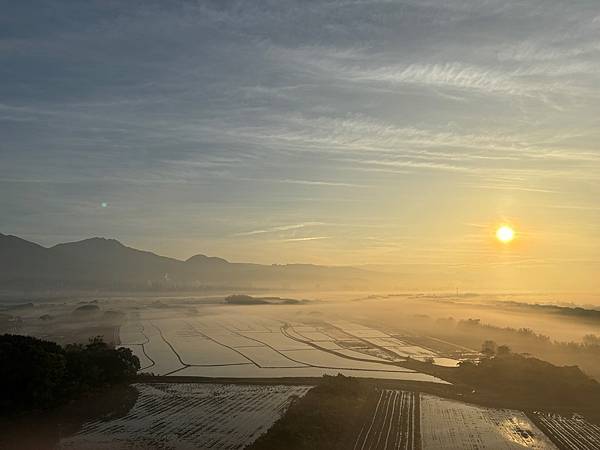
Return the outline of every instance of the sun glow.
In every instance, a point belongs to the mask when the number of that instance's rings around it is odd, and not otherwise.
[[[515,233],[513,229],[511,227],[504,225],[497,229],[496,234],[496,238],[503,243],[507,243],[511,242],[514,238],[515,237]]]

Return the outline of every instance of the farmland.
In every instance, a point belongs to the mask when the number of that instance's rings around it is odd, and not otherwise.
[[[306,386],[266,386],[199,384],[135,384],[135,388],[139,391],[139,397],[132,409],[123,417],[113,420],[100,419],[84,424],[79,433],[60,442],[60,447],[64,449],[162,448],[220,448],[235,449],[242,448],[251,443],[277,420],[288,406],[293,398],[303,396],[311,388]]]
[[[372,393],[367,403],[366,408],[365,420],[360,429],[353,446],[353,450],[376,449],[388,450],[395,449],[411,450],[418,447],[419,436],[418,421],[418,394],[394,390],[384,389]]]
[[[67,432],[61,427],[62,448],[104,448],[140,446],[144,448],[238,448],[254,440],[256,449],[304,448],[351,449],[508,449],[517,448],[577,450],[597,446],[597,428],[577,417],[568,418],[544,414],[527,416],[519,411],[546,410],[557,404],[549,394],[539,395],[540,385],[556,385],[553,368],[515,354],[481,360],[478,351],[426,335],[426,331],[413,329],[406,323],[386,323],[362,318],[357,314],[338,315],[306,305],[222,305],[205,303],[167,305],[165,301],[141,301],[135,305],[115,300],[98,305],[120,311],[114,339],[117,345],[131,350],[139,359],[141,377],[134,386],[140,397],[109,420],[88,416]],[[558,380],[569,381],[576,390],[557,389],[571,401],[572,409],[594,421],[588,395],[579,395],[580,377],[571,369],[557,373]],[[529,370],[507,370],[521,365],[539,368],[534,381],[505,379],[507,374],[525,373]],[[332,376],[333,382],[323,381],[323,374],[348,376],[347,386],[338,389],[341,378]],[[68,325],[78,330],[90,322],[78,318]],[[283,422],[276,419],[291,403],[292,414]],[[36,318],[28,318],[24,325],[33,331]],[[484,371],[491,365],[504,365],[506,369]],[[464,360],[477,360],[477,364],[455,365]],[[233,426],[227,421],[237,413],[237,421]],[[74,308],[67,304],[59,306],[67,312]],[[295,394],[302,398],[296,402],[289,402]],[[207,417],[218,418],[218,423],[208,422]],[[256,423],[245,420],[256,414]],[[527,389],[535,381],[538,390]],[[311,391],[303,385],[317,385]],[[131,436],[142,437],[131,443]],[[56,326],[56,334],[64,329]]]
[[[520,449],[553,450],[571,447],[558,447],[521,411],[480,406],[424,393],[414,384],[415,390],[394,389],[384,386],[392,382],[376,382],[369,380],[355,380],[343,377],[328,377],[292,406],[280,421],[250,448],[254,450],[266,450],[279,449],[283,441],[289,449],[321,449],[385,450],[389,449],[444,450],[515,450]],[[581,431],[588,433],[588,447],[573,447],[575,450],[597,448],[589,445],[594,431],[588,423]]]
[[[533,449],[556,449],[555,445],[522,412],[513,410],[486,408],[446,399],[427,394],[388,389],[377,389],[372,392],[365,404],[362,416],[362,424],[354,442],[353,449],[402,449],[447,450],[486,449],[503,450],[528,448]],[[598,429],[581,420],[569,425],[568,429],[579,431],[587,437],[578,437],[568,434],[565,420],[558,423],[564,428],[560,435],[567,435],[576,442],[585,443],[588,447],[566,447],[574,450],[596,448],[597,442],[593,440]]]
[[[253,316],[216,315],[212,317],[134,317],[121,327],[120,336],[121,345],[130,348],[140,359],[142,367],[141,371],[166,376],[233,377],[320,377],[325,374],[333,375],[340,373],[350,376],[446,383],[431,375],[416,372],[401,365],[406,359],[378,346],[376,339],[393,339],[383,332],[349,323],[333,324],[322,322],[315,324]],[[431,352],[423,349],[412,350],[416,353]]]
[[[562,450],[579,450],[596,449],[600,448],[600,426],[596,425],[590,423],[580,416],[574,415],[570,417],[566,417],[556,414],[549,413],[535,412],[533,417],[539,425],[546,433],[558,446]]]
[[[420,407],[422,444],[424,450],[451,449],[461,450],[478,449],[504,450],[529,448],[534,449],[557,449],[554,445],[522,412],[511,410],[486,408],[441,398],[430,395],[422,394]]]

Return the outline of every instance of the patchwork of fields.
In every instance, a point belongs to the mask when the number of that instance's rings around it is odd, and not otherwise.
[[[296,322],[287,322],[261,317],[215,316],[208,318],[204,317],[174,318],[138,318],[121,327],[120,334],[121,345],[129,348],[139,357],[142,367],[140,371],[169,376],[232,377],[319,377],[325,374],[334,375],[340,373],[348,376],[446,383],[438,378],[402,367],[401,363],[406,358],[399,356],[401,346],[404,356],[436,355],[429,350],[415,346],[401,345],[399,341],[380,331],[349,323],[322,323],[317,326]],[[396,346],[395,351],[381,344]]]
[[[133,448],[188,449],[203,448],[240,449],[251,443],[270,428],[275,421],[283,414],[293,398],[302,396],[311,388],[306,386],[261,386],[205,384],[135,384],[140,394],[136,403],[126,416],[113,420],[99,420],[85,424],[77,434],[60,442],[60,449],[114,449]]]
[[[217,384],[191,383],[164,383],[150,384],[138,383],[133,386],[140,392],[134,407],[125,416],[114,419],[99,419],[87,423],[74,435],[60,441],[60,449],[95,449],[154,448],[168,449],[203,448],[236,449],[247,446],[268,430],[285,412],[293,398],[305,396],[311,386]],[[375,389],[363,405],[360,421],[354,429],[356,434],[348,436],[346,447],[355,450],[415,450],[515,450],[519,449],[558,450],[548,436],[552,437],[561,449],[586,450],[599,448],[600,428],[577,416],[570,418],[544,413],[534,413],[542,428],[543,432],[521,411],[487,408],[442,398],[427,394],[390,389]]]
[[[457,355],[437,350],[435,343],[424,337],[405,336],[342,320],[301,320],[237,314],[193,315],[182,317],[137,314],[120,329],[120,345],[130,348],[141,360],[141,371],[167,376],[234,378],[318,377],[340,373],[346,376],[445,383],[439,378],[402,367],[408,358],[449,366],[458,364]],[[494,450],[524,449],[554,450],[558,447],[576,450],[600,448],[600,429],[578,418],[569,419],[541,413],[534,417],[541,430],[521,411],[486,408],[425,394],[391,389],[375,390],[367,402],[354,435],[347,435],[348,447],[353,449]],[[173,439],[179,439],[177,448],[238,448],[254,440],[269,428],[289,403],[291,396],[305,394],[309,387],[213,385],[187,384],[141,385],[139,401],[126,417],[108,423],[98,422],[87,424],[80,433],[64,443],[64,448],[105,448],[103,439],[127,441],[129,435],[146,435],[147,445],[169,448]]]
[[[523,449],[554,450],[558,449],[547,436],[521,411],[487,408],[446,399],[427,394],[384,389],[374,391],[367,401],[362,416],[362,422],[353,441],[352,450],[364,450],[368,449],[383,450],[401,449],[444,450],[514,450]],[[586,442],[588,447],[564,447],[577,450],[584,449],[600,448],[592,445],[593,429],[591,434],[589,428],[579,430],[588,433],[586,438],[578,437],[579,442]]]

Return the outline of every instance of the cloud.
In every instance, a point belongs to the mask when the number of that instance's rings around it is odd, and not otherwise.
[[[309,237],[293,238],[283,239],[279,241],[281,242],[303,242],[319,240],[330,239],[330,237],[328,236],[313,236]]]
[[[142,235],[157,239],[189,234],[214,254],[229,251],[234,259],[253,260],[258,243],[274,256],[279,240],[299,241],[344,236],[346,244],[331,247],[330,259],[361,256],[371,228],[396,230],[400,224],[411,223],[416,242],[426,237],[434,222],[479,222],[478,214],[533,213],[522,206],[524,199],[559,205],[593,205],[600,194],[599,111],[600,57],[597,3],[592,1],[566,2],[559,0],[429,0],[369,1],[337,0],[257,2],[184,1],[173,4],[149,1],[116,2],[92,1],[80,5],[58,0],[31,8],[17,1],[3,10],[0,43],[0,208],[0,226],[17,234],[23,229],[32,235]],[[559,211],[584,231],[596,225],[575,214],[577,208]],[[298,234],[324,226],[335,226],[335,233],[304,237]],[[291,246],[293,261],[312,257]],[[103,200],[112,206],[100,216],[95,206]],[[380,241],[377,257],[403,258],[388,254]],[[413,242],[402,252],[416,254],[419,246]],[[383,243],[394,236],[384,232]]]
[[[293,230],[302,229],[302,228],[315,226],[324,225],[323,223],[319,222],[307,222],[305,223],[294,224],[288,225],[284,225],[263,229],[253,230],[245,232],[235,233],[234,236],[241,236],[239,237],[248,236],[252,236],[262,234]]]

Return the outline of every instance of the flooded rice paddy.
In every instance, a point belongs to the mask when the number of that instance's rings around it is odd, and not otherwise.
[[[519,411],[503,409],[496,409],[481,407],[421,393],[421,402],[420,407],[422,446],[423,450],[515,450],[522,449],[555,450],[556,446],[536,426],[525,414]]]
[[[222,315],[195,317],[146,317],[142,315],[121,326],[119,334],[121,345],[131,349],[140,359],[142,372],[165,376],[234,377],[268,378],[285,377],[319,377],[325,374],[334,375],[340,373],[348,376],[446,383],[438,378],[402,367],[402,363],[408,356],[417,359],[439,357],[434,351],[405,343],[381,331],[348,322],[323,322],[308,324],[296,321],[274,319],[258,316]]]
[[[272,385],[266,386],[207,384],[162,384],[134,384],[139,393],[138,401],[125,416],[109,421],[100,419],[85,423],[79,432],[60,442],[59,449],[87,449],[91,450],[110,449],[195,449],[202,448],[241,449],[253,442],[270,427],[285,411],[294,397],[301,397],[309,390],[309,386],[284,386]]]

